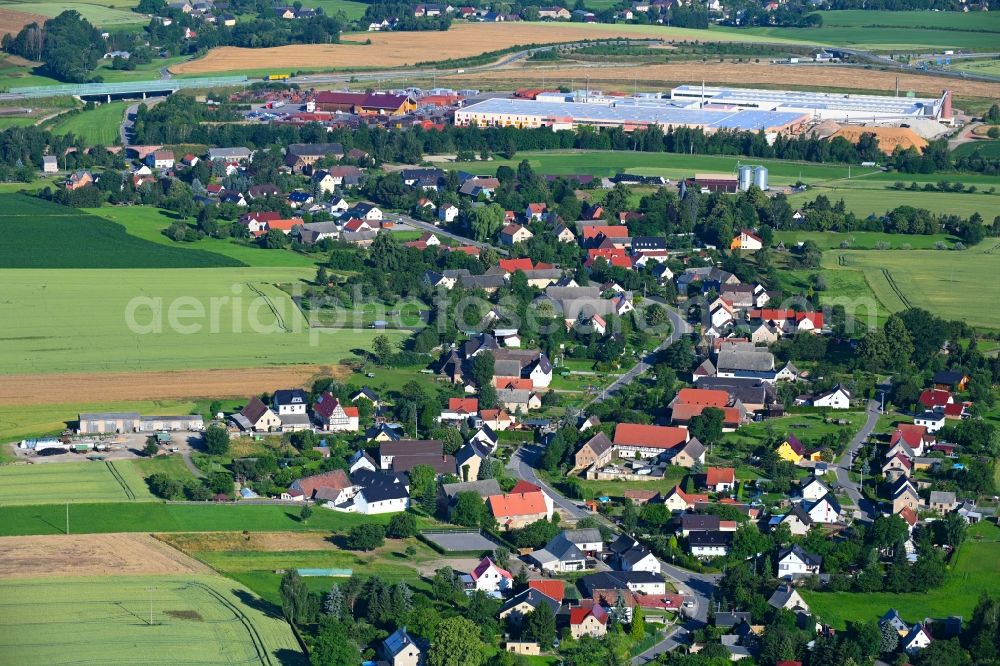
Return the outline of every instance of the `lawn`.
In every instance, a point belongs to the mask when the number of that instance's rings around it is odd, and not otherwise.
[[[246,245],[226,239],[205,238],[193,243],[177,243],[161,233],[174,222],[182,218],[174,212],[147,206],[128,206],[84,209],[89,214],[101,217],[122,226],[128,235],[169,248],[173,251],[193,251],[197,253],[207,252],[224,257],[238,265],[261,267],[315,267],[316,257],[289,250],[263,249],[255,245]]]
[[[996,593],[1000,588],[1000,527],[984,522],[971,528],[965,542],[961,547],[949,569],[949,574],[944,585],[926,593],[875,593],[857,594],[845,592],[816,592],[803,589],[801,593],[818,619],[838,629],[845,628],[848,621],[869,621],[878,619],[890,608],[896,608],[905,620],[912,623],[921,621],[926,617],[943,618],[953,615],[963,616],[968,621],[982,592]],[[981,543],[974,539],[975,534],[982,538]]]
[[[122,226],[78,210],[36,198],[18,194],[2,194],[0,198],[0,227],[4,235],[4,243],[0,244],[0,268],[156,268],[195,268],[245,265],[236,259],[209,252],[169,246],[137,238],[126,233]],[[39,238],[45,238],[45,242],[39,244]]]
[[[77,534],[117,532],[265,531],[337,530],[345,531],[358,524],[375,522],[386,524],[391,516],[368,516],[317,509],[306,525],[299,520],[299,507],[276,505],[256,505],[245,503],[168,504],[158,502],[76,503],[70,507],[70,532]],[[0,536],[65,533],[66,509],[62,504],[0,507]]]
[[[114,462],[87,461],[75,463],[43,463],[31,465],[12,465],[0,466],[0,506],[73,502],[78,503],[138,501],[154,499],[132,461],[125,460]]]
[[[996,302],[1000,297],[1000,283],[983,277],[996,274],[1000,268],[1000,246],[995,239],[988,239],[973,248],[962,251],[916,250],[901,252],[870,250],[838,250],[825,252],[823,258],[824,275],[833,278],[847,271],[862,276],[867,283],[868,291],[851,294],[851,306],[862,309],[875,305],[874,299],[890,313],[909,307],[923,307],[946,319],[964,320],[971,325],[989,328],[1000,328],[1000,310],[977,307],[981,302]]]
[[[360,350],[369,350],[377,331],[370,329],[312,329],[286,292],[276,286],[313,278],[311,270],[290,268],[225,268],[211,269],[60,270],[56,271],[0,270],[0,280],[4,285],[4,298],[0,302],[0,320],[5,321],[0,354],[0,372],[11,374],[264,367],[298,363],[336,363]],[[398,342],[408,333],[390,330],[383,333]]]
[[[823,20],[822,28],[763,27],[747,28],[714,28],[714,32],[725,32],[749,35],[759,38],[776,38],[820,44],[862,47],[875,50],[958,49],[989,51],[994,50],[1000,33],[1000,18],[991,14],[950,12],[841,10],[819,12]]]
[[[81,110],[60,116],[50,127],[55,135],[73,134],[82,138],[87,145],[99,145],[108,146],[117,143],[119,136],[119,127],[123,119],[126,108],[132,102],[126,101],[101,104],[90,110]]]
[[[17,579],[0,581],[0,651],[7,663],[29,664],[96,663],[136,664],[167,660],[172,664],[238,663],[270,665],[307,663],[287,622],[242,585],[217,575],[190,575]]]
[[[0,443],[59,434],[68,427],[67,420],[75,419],[79,413],[86,412],[115,411],[136,411],[150,416],[194,413],[195,403],[187,401],[131,401],[127,402],[108,402],[94,403],[33,405],[28,409],[21,405],[0,404]]]
[[[860,412],[832,410],[827,417],[832,420],[848,420],[850,425],[841,425],[825,422],[822,413],[797,413],[744,425],[734,432],[726,433],[723,443],[716,447],[716,453],[724,456],[727,444],[739,444],[751,448],[763,443],[773,434],[781,438],[792,433],[805,444],[817,441],[825,435],[847,429],[853,434],[858,431],[866,417]]]
[[[687,473],[687,469],[676,466],[668,466],[662,479],[652,479],[645,481],[610,480],[604,481],[579,479],[579,482],[586,498],[595,498],[601,496],[622,497],[625,490],[650,490],[657,491],[664,495],[678,485]]]

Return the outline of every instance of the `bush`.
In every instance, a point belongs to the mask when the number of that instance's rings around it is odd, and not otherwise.
[[[397,539],[401,539],[415,536],[417,532],[417,526],[415,517],[411,514],[407,513],[401,513],[394,516],[390,521],[385,533],[390,538]]]

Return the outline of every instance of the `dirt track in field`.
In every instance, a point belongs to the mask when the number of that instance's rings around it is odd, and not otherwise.
[[[40,27],[49,17],[33,13],[19,11],[5,7],[0,9],[0,35],[7,33],[16,34],[25,26],[33,22],[38,23]],[[30,8],[30,4],[25,6]]]
[[[763,63],[681,63],[632,66],[586,67],[575,65],[556,67],[515,66],[476,74],[475,81],[510,81],[517,86],[544,79],[547,87],[576,84],[578,88],[588,77],[591,84],[603,82],[632,86],[634,81],[641,87],[663,89],[672,84],[699,82],[703,81],[707,84],[748,85],[766,84],[861,89],[888,93],[895,90],[896,73],[848,67],[775,65]],[[1000,98],[1000,83],[965,81],[942,77],[899,74],[901,92],[912,90],[921,95],[939,96],[945,88],[961,96]],[[437,77],[455,80],[470,79],[462,74]]]
[[[146,534],[115,534],[25,536],[0,538],[0,579],[75,576],[213,573],[209,567]]]
[[[293,365],[270,368],[119,373],[15,375],[0,375],[0,404],[17,405],[100,403],[98,402],[239,397],[272,391],[280,387],[308,385],[314,378],[322,376],[344,377],[349,373],[346,367],[335,365]]]
[[[275,68],[279,71],[305,68],[398,67],[424,62],[466,57],[519,45],[568,42],[626,36],[635,39],[670,39],[679,36],[666,28],[653,34],[642,34],[611,25],[604,27],[583,26],[571,24],[484,24],[463,23],[454,25],[444,34],[437,31],[415,32],[374,32],[363,35],[345,35],[341,44],[319,45],[297,45],[256,49],[222,47],[213,49],[201,59],[172,66],[169,71],[178,74],[212,73],[236,70]],[[365,39],[371,39],[371,45],[362,44]]]

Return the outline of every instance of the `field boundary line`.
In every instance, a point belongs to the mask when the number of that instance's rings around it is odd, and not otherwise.
[[[105,461],[106,465],[113,477],[119,484],[125,493],[127,499],[132,501],[136,500],[135,494],[127,482],[111,461]]]

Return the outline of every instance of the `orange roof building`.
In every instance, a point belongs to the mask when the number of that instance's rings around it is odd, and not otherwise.
[[[529,589],[534,589],[557,601],[562,602],[565,597],[565,585],[564,581],[556,579],[546,579],[544,580],[530,580],[528,583]]]
[[[688,431],[684,428],[669,426],[660,426],[625,423],[619,423],[615,429],[613,443],[620,453],[632,454],[637,453],[645,457],[657,455],[664,451],[686,443],[689,438]]]
[[[551,512],[546,501],[546,497],[540,489],[528,492],[513,492],[501,495],[494,495],[489,497],[487,502],[494,517],[502,529],[506,530],[523,528],[532,523],[551,517]]]

